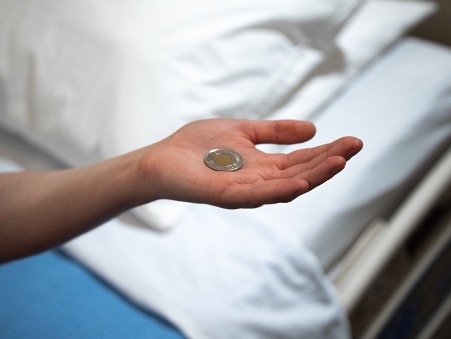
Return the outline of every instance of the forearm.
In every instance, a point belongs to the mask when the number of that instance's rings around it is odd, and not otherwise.
[[[56,246],[95,227],[126,210],[143,202],[139,191],[138,174],[136,169],[139,155],[135,152],[87,167],[50,172],[31,172],[0,174],[0,254],[0,263],[9,260],[33,254]]]

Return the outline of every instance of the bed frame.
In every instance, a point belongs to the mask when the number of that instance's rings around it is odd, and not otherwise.
[[[374,220],[346,254],[333,274],[333,281],[338,289],[344,306],[350,318],[352,331],[355,338],[441,338],[440,334],[451,333],[450,322],[445,320],[451,318],[451,148],[450,147],[416,187],[392,217],[388,220],[380,219]]]

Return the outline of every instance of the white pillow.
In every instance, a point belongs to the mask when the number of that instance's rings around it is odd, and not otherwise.
[[[314,106],[306,101],[305,115],[298,111],[295,118],[301,118],[327,99],[346,79],[343,65],[330,65],[331,56],[336,54],[335,38],[343,24],[361,2],[357,0],[281,0],[276,3],[271,0],[233,0],[221,3],[204,0],[170,0],[163,2],[145,1],[132,3],[125,1],[109,1],[29,0],[23,1],[5,0],[0,5],[0,124],[40,146],[70,165],[81,165],[114,156],[162,139],[182,125],[192,120],[210,117],[259,118],[268,117],[295,92],[302,96],[319,98]],[[162,229],[172,226],[190,205],[171,201],[159,201],[135,210],[136,214],[151,227]],[[382,36],[383,42],[362,59],[366,61],[419,20],[421,16],[404,11],[400,19],[384,29],[392,32]],[[376,32],[370,27],[360,39],[370,46]],[[409,8],[410,1],[372,1],[388,8],[394,3],[403,3],[404,8]],[[354,73],[365,63],[360,60],[351,68]]]
[[[161,139],[188,121],[213,116],[242,117],[258,117],[253,106],[276,84],[290,76],[292,84],[300,82],[323,58],[332,45],[338,28],[358,4],[360,0],[284,0],[277,2],[265,0],[214,2],[204,0],[152,2],[106,1],[69,1],[31,0],[18,2],[11,0],[0,3],[0,72],[1,98],[0,124],[18,133],[71,165],[80,165],[117,155]],[[136,211],[149,225],[163,229],[173,224],[187,204],[161,201]]]
[[[265,103],[264,108],[269,116],[273,118],[294,118],[309,120],[319,110],[329,103],[343,88],[351,83],[354,76],[407,32],[422,21],[436,10],[436,5],[433,1],[387,0],[370,0],[362,5],[336,36],[336,49],[331,51],[325,59],[316,68],[310,77],[296,93],[286,101],[273,104]]]

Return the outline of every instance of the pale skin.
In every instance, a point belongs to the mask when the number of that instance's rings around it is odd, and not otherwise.
[[[311,139],[315,133],[315,125],[304,121],[264,121],[212,119],[190,123],[159,142],[117,157],[84,167],[53,171],[5,173],[0,175],[0,262],[5,262],[38,253],[57,246],[100,225],[106,221],[133,207],[161,199],[168,199],[213,205],[229,209],[258,207],[265,204],[289,202],[328,180],[343,169],[347,161],[361,150],[363,142],[354,137],[344,137],[327,144],[307,149],[300,149],[288,154],[267,154],[257,149],[256,145],[264,143],[283,144],[297,144]],[[242,155],[244,163],[242,168],[234,172],[218,172],[207,167],[203,161],[204,154],[212,148],[227,148],[235,150]]]

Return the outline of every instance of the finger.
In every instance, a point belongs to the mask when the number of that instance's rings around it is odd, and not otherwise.
[[[287,167],[303,164],[310,162],[310,168],[314,168],[322,161],[331,156],[341,156],[348,160],[349,160],[361,150],[364,145],[360,139],[353,137],[344,137],[331,142],[331,143],[308,149],[304,149],[292,152],[287,157]]]
[[[312,138],[316,132],[316,128],[311,122],[295,120],[260,121],[258,120],[248,120],[248,134],[253,142],[256,144],[268,143],[277,144],[291,144],[304,142]]]
[[[225,208],[253,208],[268,204],[272,204],[282,202],[288,202],[293,200],[300,195],[306,193],[309,189],[309,183],[303,178],[297,177],[299,178],[283,179],[279,179],[267,181],[262,181],[258,183],[246,184],[237,184],[225,191],[224,192],[218,205]]]
[[[326,159],[319,164],[302,175],[306,179],[309,184],[309,191],[316,187],[322,184],[340,172],[345,168],[346,163],[346,159],[340,156],[331,156]]]

